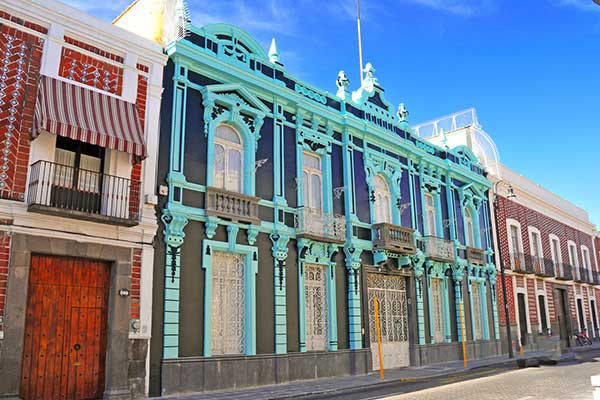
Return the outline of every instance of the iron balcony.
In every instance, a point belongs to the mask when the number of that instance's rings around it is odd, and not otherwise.
[[[121,177],[64,165],[48,161],[40,160],[31,165],[27,202],[29,211],[102,223],[126,226],[133,226],[139,224],[140,212],[140,182]]]

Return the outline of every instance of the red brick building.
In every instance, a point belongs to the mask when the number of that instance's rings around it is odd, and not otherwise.
[[[156,183],[155,170],[163,67],[166,61],[160,46],[53,0],[16,1],[7,0],[0,3],[0,374],[0,396],[18,396],[24,399],[76,397],[130,398],[144,396],[146,389],[146,360],[150,335],[153,241],[158,226],[154,212]]]
[[[516,197],[508,200],[501,189],[498,199],[498,220],[497,233],[500,237],[502,257],[506,273],[506,282],[511,325],[516,348],[521,344],[526,349],[546,348],[560,342],[561,347],[573,346],[573,335],[578,332],[584,332],[593,337],[600,335],[598,315],[599,278],[595,246],[596,231],[586,212],[502,165],[500,173],[504,182],[500,187],[512,186]],[[500,323],[505,326],[506,321],[502,299],[502,286],[498,285]]]

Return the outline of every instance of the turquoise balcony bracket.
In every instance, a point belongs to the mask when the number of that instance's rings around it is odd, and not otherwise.
[[[273,244],[272,249],[272,254],[274,261],[274,286],[275,338],[275,350],[276,354],[283,354],[287,352],[287,322],[286,299],[286,262],[288,254],[288,244],[290,239],[290,235],[277,229],[269,236]]]
[[[417,300],[416,305],[416,310],[418,333],[418,343],[423,346],[426,342],[425,337],[425,325],[424,302],[423,297],[424,283],[425,269],[424,267],[425,257],[421,250],[417,250],[417,254],[412,257],[413,261],[413,271],[415,283],[415,288]]]
[[[166,247],[165,258],[165,277],[163,323],[163,358],[168,359],[178,358],[179,354],[179,312],[180,290],[180,271],[181,267],[180,258],[180,249],[184,241],[185,235],[184,229],[189,220],[183,215],[175,213],[165,209],[162,214],[161,219],[165,227],[163,233]]]
[[[362,332],[360,295],[361,293],[360,287],[361,265],[362,265],[361,256],[363,249],[350,244],[344,247],[345,260],[347,276],[348,280],[347,284],[348,320],[349,328],[348,326],[349,335],[350,349],[358,349],[362,348]]]

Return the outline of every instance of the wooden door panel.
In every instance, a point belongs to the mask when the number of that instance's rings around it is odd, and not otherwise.
[[[101,398],[104,390],[107,314],[110,277],[110,269],[108,263],[72,258],[33,255],[31,262],[23,358],[21,386],[21,397],[26,400],[41,399],[86,399]]]

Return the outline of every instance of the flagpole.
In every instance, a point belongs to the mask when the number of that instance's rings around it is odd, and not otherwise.
[[[363,77],[363,68],[362,47],[361,27],[360,18],[360,0],[357,0],[356,4],[357,10],[357,25],[358,39],[359,61],[360,66],[359,70],[359,74],[361,83],[362,85]]]

